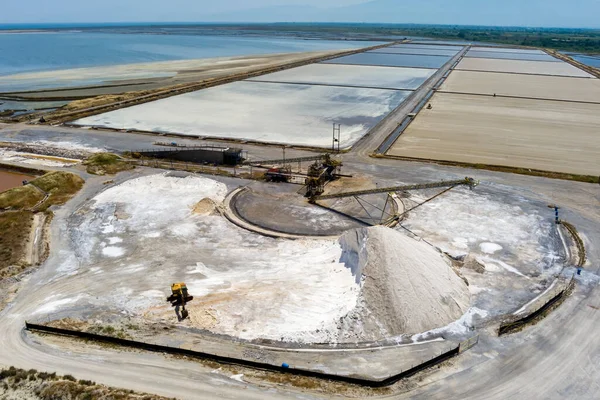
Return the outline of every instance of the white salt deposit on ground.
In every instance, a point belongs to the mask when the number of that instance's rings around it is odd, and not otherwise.
[[[56,167],[61,167],[72,166],[80,162],[80,160],[72,159],[65,159],[65,161],[52,160],[36,154],[11,151],[6,149],[0,148],[0,161],[7,162],[13,162],[35,166]]]
[[[108,257],[119,257],[125,254],[125,250],[122,248],[114,246],[107,246],[102,249],[102,254]]]
[[[493,243],[484,242],[479,245],[480,249],[483,253],[489,254],[493,254],[497,252],[498,251],[502,250],[502,246],[499,245],[494,243]]]
[[[48,299],[45,304],[38,308],[35,312],[35,314],[48,314],[53,312],[59,309],[60,307],[77,302],[82,296],[82,295],[70,298],[64,298],[55,300],[51,300],[58,296],[56,295]]]
[[[117,221],[122,228],[144,228],[144,234],[148,227],[158,228],[171,227],[177,223],[184,223],[190,215],[191,207],[203,198],[209,198],[217,202],[221,202],[227,193],[227,189],[225,185],[211,179],[194,176],[190,176],[183,178],[167,176],[168,172],[156,175],[142,177],[130,180],[104,191],[94,198],[97,206],[110,203],[119,203],[125,205],[125,212],[135,218]],[[104,233],[111,233],[114,225],[110,225],[104,228]]]
[[[199,263],[192,272],[203,275],[203,279],[187,278],[188,289],[197,296],[200,302],[190,305],[193,322],[204,315],[207,311],[215,315],[217,320],[210,330],[247,339],[263,338],[277,340],[308,342],[327,342],[337,331],[336,323],[356,306],[359,288],[350,271],[340,261],[342,250],[335,240],[318,241],[279,241],[276,251],[266,250],[276,259],[249,262],[246,269],[233,269],[225,271],[213,270]]]
[[[487,256],[483,256],[481,257],[476,257],[477,261],[485,266],[486,270],[494,271],[498,271],[496,265],[511,273],[527,278],[526,276],[517,269],[510,265],[500,260],[495,259]]]
[[[195,300],[189,304],[190,318],[185,324],[247,339],[260,338],[301,342],[323,342],[335,335],[338,321],[356,306],[359,288],[351,272],[340,261],[342,250],[336,240],[289,241],[266,238],[240,229],[219,215],[200,215],[193,212],[194,207],[200,200],[208,198],[220,204],[227,193],[226,185],[200,176],[177,177],[160,174],[133,179],[104,191],[90,202],[90,210],[83,215],[77,229],[82,235],[76,241],[80,259],[84,260],[80,273],[100,262],[105,272],[102,283],[92,283],[86,287],[94,307],[110,307],[136,317],[146,313],[149,322],[164,319],[173,322],[174,311],[164,300],[168,294],[168,284],[184,280]],[[117,245],[126,250],[127,257],[108,257],[116,246],[115,234],[128,239]],[[129,217],[125,219],[114,218],[116,208]],[[160,297],[156,288],[165,288]],[[108,294],[107,285],[115,288]]]
[[[470,295],[465,282],[452,270],[446,257],[428,244],[391,229],[379,226],[351,231],[344,234],[340,240],[344,249],[344,260],[361,283],[359,307],[344,319],[342,326],[344,339],[375,340],[405,334],[413,334],[444,326],[460,318],[469,307]]]
[[[431,247],[388,228],[362,229],[354,241],[322,240],[291,241],[268,238],[240,229],[219,215],[201,215],[193,213],[194,205],[206,197],[220,205],[228,189],[223,183],[200,176],[174,177],[167,173],[136,178],[105,190],[84,206],[85,212],[74,214],[70,236],[78,267],[70,283],[85,282],[85,297],[77,305],[104,314],[141,318],[149,324],[178,322],[173,309],[165,300],[173,282],[185,282],[194,300],[188,304],[191,318],[179,324],[250,340],[265,339],[305,343],[366,341],[403,333],[415,333],[446,325],[460,318],[469,305],[469,293],[464,283],[449,267],[443,256]],[[122,219],[115,217],[115,210],[128,218]],[[103,271],[101,278],[94,274],[98,267]],[[122,243],[114,238],[125,238]]]
[[[482,193],[477,190],[456,189],[412,211],[403,225],[452,256],[463,256],[469,254],[488,256],[494,254],[494,258],[507,262],[511,257],[521,262],[513,267],[519,269],[523,265],[540,270],[553,263],[556,257],[555,250],[544,245],[543,241],[551,236],[552,225],[548,219],[541,216],[536,212],[521,206],[518,201],[505,199]],[[418,203],[426,198],[415,195],[410,199]]]
[[[341,148],[350,147],[409,96],[412,92],[396,90],[285,84],[239,81],[224,85],[179,95],[80,119],[72,124],[83,126],[100,126],[118,129],[134,129],[159,133],[173,133],[195,136],[219,137],[243,140],[324,147],[331,147],[331,121],[338,121],[344,126],[340,141]]]
[[[467,311],[461,318],[451,323],[446,326],[430,330],[430,331],[414,335],[412,338],[414,342],[419,341],[426,340],[433,335],[446,334],[451,334],[462,335],[474,330],[475,326],[474,321],[476,317],[482,319],[488,316],[488,312],[486,310],[482,310],[476,307],[470,307]]]
[[[31,145],[46,146],[68,150],[87,152],[97,153],[107,151],[103,148],[95,147],[75,142],[65,141],[54,141],[42,140],[38,140],[30,143]]]

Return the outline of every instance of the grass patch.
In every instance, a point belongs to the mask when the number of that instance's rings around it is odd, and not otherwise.
[[[0,209],[7,209],[18,210],[31,209],[44,199],[45,195],[43,192],[50,194],[44,203],[38,206],[36,211],[44,211],[50,206],[63,204],[79,191],[84,184],[84,180],[78,176],[69,172],[55,171],[46,174],[31,181],[29,185],[14,188],[0,193]],[[36,187],[42,190],[41,191],[35,188]]]
[[[111,153],[97,153],[88,158],[83,164],[87,166],[87,172],[96,175],[104,175],[108,174],[112,175],[122,171],[134,169],[134,167],[128,163],[124,162],[119,156]]]
[[[17,210],[30,209],[40,202],[44,198],[44,194],[34,188],[30,185],[26,185],[7,190],[7,191],[0,193],[0,209],[13,209]]]
[[[28,371],[11,367],[0,371],[0,398],[4,399],[21,398],[16,396],[46,400],[70,399],[75,400],[104,400],[108,399],[121,400],[168,400],[165,397],[137,392],[131,390],[115,388],[101,385],[89,380],[78,380],[71,375],[59,376],[55,373],[39,372],[33,369]]]
[[[27,211],[10,212],[0,213],[0,280],[14,273],[18,273],[25,266],[19,265],[24,255],[33,220],[33,212]]]
[[[63,204],[82,188],[84,182],[83,178],[71,173],[59,171],[48,173],[34,180],[28,185],[15,188],[0,193],[0,209],[8,209],[10,211],[0,212],[0,280],[20,273],[28,266],[23,260],[32,228],[34,213],[46,211],[50,206]]]
[[[31,182],[32,184],[49,194],[49,198],[37,209],[43,211],[53,205],[61,205],[65,203],[83,187],[84,181],[81,177],[72,173],[59,171],[51,172]]]

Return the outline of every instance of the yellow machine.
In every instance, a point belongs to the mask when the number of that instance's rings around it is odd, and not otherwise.
[[[173,283],[171,287],[172,292],[171,296],[167,297],[167,301],[170,302],[173,307],[182,306],[181,319],[186,319],[189,315],[187,310],[185,308],[185,304],[193,300],[193,296],[188,295],[188,290],[185,283]]]

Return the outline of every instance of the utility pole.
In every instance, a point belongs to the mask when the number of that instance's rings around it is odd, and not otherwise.
[[[337,144],[337,152],[339,153],[340,149],[341,129],[341,124],[337,123],[333,123],[333,137],[332,148],[332,152],[336,152],[336,142]]]
[[[554,209],[555,220],[555,224],[558,225],[560,224],[559,211],[560,209],[561,208],[556,205],[552,204],[547,206],[549,207],[548,208]]]

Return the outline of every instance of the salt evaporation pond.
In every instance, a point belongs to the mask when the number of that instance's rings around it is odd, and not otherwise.
[[[367,53],[377,53],[400,54],[427,55],[448,56],[453,56],[458,53],[458,50],[443,50],[433,49],[417,48],[391,47],[387,47],[369,51]]]
[[[159,100],[74,121],[74,125],[95,126],[207,137],[215,137],[276,143],[324,147],[331,147],[331,127],[333,122],[342,124],[340,147],[349,148],[406,98],[411,91],[318,86],[242,81]]]
[[[448,50],[454,50],[459,51],[465,46],[457,45],[432,45],[420,43],[407,43],[405,44],[399,44],[390,46],[390,48],[408,48],[425,49]]]
[[[305,66],[248,79],[252,81],[330,85],[391,89],[402,89],[415,90],[436,72],[430,69],[406,68],[394,68],[352,65],[320,64],[313,64]]]
[[[503,53],[509,53],[532,54],[545,54],[543,51],[535,49],[520,49],[516,48],[498,47],[472,47],[472,51],[498,52]]]
[[[482,51],[478,51],[470,50],[466,55],[466,57],[481,58],[504,59],[524,60],[529,61],[536,61],[557,62],[561,61],[549,55],[545,54],[516,53],[492,52]]]
[[[447,56],[430,56],[408,55],[395,54],[373,53],[366,52],[333,59],[323,63],[337,64],[364,65],[396,67],[432,68],[437,69],[443,66],[451,58]]]
[[[600,54],[588,55],[584,54],[572,53],[564,53],[579,62],[586,65],[597,68],[600,68]]]

